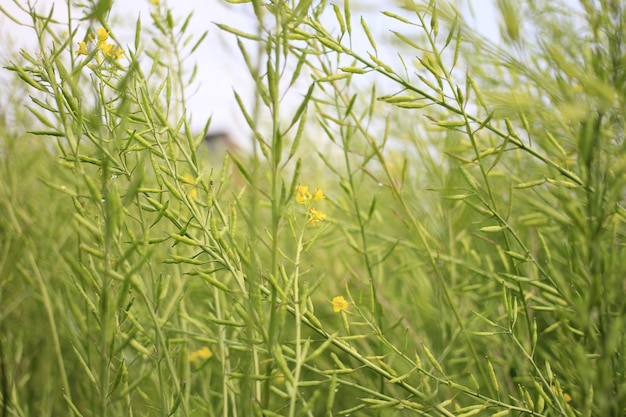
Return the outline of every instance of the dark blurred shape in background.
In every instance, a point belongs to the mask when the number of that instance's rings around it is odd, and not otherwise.
[[[235,152],[238,150],[238,146],[236,142],[230,133],[226,131],[216,131],[208,133],[205,137],[205,141],[211,154],[223,156],[226,152]]]

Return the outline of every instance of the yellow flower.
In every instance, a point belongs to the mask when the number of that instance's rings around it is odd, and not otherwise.
[[[124,50],[120,48],[115,47],[113,49],[111,58],[117,60],[123,59],[124,57]]]
[[[75,54],[78,55],[88,55],[89,53],[86,42],[80,42],[78,43],[79,47],[78,50],[75,51]]]
[[[188,358],[190,362],[194,362],[198,360],[205,360],[210,358],[214,355],[213,354],[209,348],[205,346],[199,350],[190,353],[188,357]]]
[[[309,217],[308,224],[314,226],[319,222],[324,220],[326,218],[326,214],[312,207],[309,211]]]
[[[192,199],[197,199],[198,195],[198,193],[195,185],[194,184],[194,178],[190,173],[189,175],[188,173],[183,175],[183,179],[186,184],[188,184],[192,185],[192,187],[189,191],[188,193],[189,197],[194,198]]]
[[[99,28],[97,31],[97,41],[98,48],[102,49],[103,46],[106,46],[106,40],[108,39],[109,35],[105,28]]]
[[[99,47],[105,56],[108,56],[112,51],[114,47],[114,45],[112,44],[105,43],[101,45],[99,45]]]
[[[333,312],[338,313],[347,309],[349,305],[348,301],[342,296],[337,296],[332,299],[333,311]]]
[[[308,189],[308,186],[302,186],[298,185],[296,189],[297,193],[296,194],[296,202],[299,204],[306,204],[311,198],[311,196]]]
[[[158,0],[150,0],[151,4],[154,5],[159,5],[160,1]]]
[[[121,49],[116,47],[112,44],[105,43],[105,44],[100,46],[100,48],[107,59],[117,60],[123,58],[123,53],[125,52]]]
[[[118,60],[123,58],[124,51],[120,48],[118,48],[114,45],[106,42],[109,38],[109,34],[105,28],[99,28],[97,31],[97,48],[101,50],[103,54],[106,59],[114,60]]]
[[[107,59],[115,60],[119,60],[124,58],[124,50],[120,48],[115,47],[115,46],[110,44],[106,44],[104,48],[102,49],[104,54]]]
[[[562,394],[565,402],[568,403],[572,401],[572,397],[567,393],[563,392]],[[558,395],[559,391],[556,386],[552,386],[551,389],[553,393]]]
[[[312,197],[314,201],[319,201],[325,198],[325,196],[323,190],[319,189],[315,189],[313,192]]]

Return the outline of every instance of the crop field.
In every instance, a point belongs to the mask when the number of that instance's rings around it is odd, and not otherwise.
[[[202,16],[179,15],[174,1],[149,1],[150,14],[118,18],[115,1],[56,2],[62,18],[26,7],[11,18],[23,22],[37,42],[1,63],[0,111],[0,417],[54,416],[95,417],[139,416],[340,417],[379,416],[626,416],[626,5],[616,0],[581,0],[577,2],[496,0],[500,38],[490,40],[469,26],[458,1],[230,1],[229,7],[256,20],[256,30],[219,23],[210,27],[232,40],[255,94],[234,90],[245,134],[234,143],[216,132],[211,122],[191,123],[189,97],[202,76],[192,62],[206,35],[189,31],[189,22]]]

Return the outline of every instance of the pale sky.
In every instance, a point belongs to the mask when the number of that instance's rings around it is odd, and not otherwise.
[[[165,5],[171,7],[175,18],[182,19],[194,10],[190,26],[191,32],[198,35],[209,29],[209,36],[192,57],[199,67],[199,74],[197,78],[201,83],[199,90],[189,99],[190,109],[193,114],[193,126],[198,129],[205,123],[209,116],[213,116],[212,130],[226,130],[238,135],[242,135],[241,126],[245,125],[233,97],[233,88],[246,100],[250,102],[253,95],[253,85],[244,66],[233,36],[222,32],[212,22],[224,23],[254,33],[255,22],[250,13],[241,13],[250,7],[246,5],[229,5],[221,0],[161,0]],[[0,13],[0,66],[8,65],[9,54],[21,48],[33,51],[35,44],[31,29],[16,25]],[[137,16],[141,15],[144,26],[150,23],[150,0],[114,1],[113,14],[121,18],[125,26],[132,32]],[[468,0],[472,2],[476,17],[475,25],[484,34],[493,39],[498,36],[497,19],[491,0]],[[382,15],[365,11],[353,10],[352,24],[359,29],[360,13],[367,13],[366,18],[371,29],[380,33],[389,30],[376,20]],[[44,11],[49,10],[52,4],[56,3],[55,14],[62,21],[66,16],[66,1],[40,0],[36,2],[37,10]],[[27,20],[28,16],[18,10],[12,0],[2,0],[2,7],[20,19]],[[116,36],[124,43],[132,44],[133,38],[130,32],[126,40],[122,34],[116,32]],[[5,82],[2,77],[4,70],[0,70],[0,83]],[[390,23],[390,19],[385,18],[385,24]],[[337,0],[337,4],[343,4],[342,0]],[[27,2],[17,0],[22,4]],[[12,50],[5,46],[10,45]]]
[[[209,36],[191,58],[199,65],[199,74],[196,79],[201,82],[200,90],[190,99],[190,107],[194,115],[194,125],[199,129],[212,114],[214,127],[220,129],[234,130],[240,123],[238,112],[233,97],[233,88],[236,87],[242,95],[250,94],[252,86],[246,71],[240,64],[239,54],[232,37],[222,33],[212,22],[226,23],[234,26],[251,23],[235,10],[241,10],[245,5],[238,8],[226,7],[222,0],[164,0],[163,3],[171,7],[174,17],[183,20],[192,10],[195,14],[190,23],[190,32],[199,35],[209,29]],[[36,45],[32,29],[18,26],[0,12],[0,66],[6,66],[11,53],[21,48],[33,52]],[[151,20],[149,15],[151,8],[149,0],[114,1],[113,14],[122,20],[124,26],[133,32],[137,17],[141,15],[144,28]],[[66,1],[38,0],[36,4],[36,11],[49,11],[51,6],[55,3],[55,16],[63,21],[66,13]],[[30,18],[19,10],[12,1],[0,0],[0,6],[19,19],[26,20]],[[132,45],[133,37],[130,33],[126,37],[116,31],[116,36],[122,41]],[[0,69],[0,83],[7,81],[3,76],[4,69]],[[10,45],[12,49],[6,48],[5,45]]]

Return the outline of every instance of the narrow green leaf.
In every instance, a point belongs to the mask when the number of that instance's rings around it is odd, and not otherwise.
[[[436,4],[437,3],[433,3],[432,12],[431,10],[430,27],[435,39],[438,35],[439,29],[438,16]]]
[[[352,31],[351,22],[351,9],[349,4],[349,0],[344,0],[344,12],[346,24],[347,31],[350,36]]]
[[[360,18],[361,25],[366,35],[371,46],[373,47],[374,51],[377,51],[377,48],[376,43],[368,26],[364,18],[362,17]]]
[[[318,36],[316,39],[325,46],[330,49],[335,51],[336,52],[341,52],[343,51],[340,45],[336,42],[327,38]]]
[[[533,187],[542,185],[546,182],[545,177],[544,179],[536,180],[518,184],[513,186],[513,188],[518,189],[532,188]]]
[[[372,61],[381,68],[385,71],[391,73],[393,72],[393,69],[382,61],[381,59],[372,54],[368,53],[369,56]]]
[[[396,106],[401,108],[410,109],[421,109],[431,105],[432,104],[424,101],[414,101],[412,102],[403,102],[395,103]]]
[[[346,24],[344,19],[341,13],[341,11],[338,5],[334,4],[332,6],[337,20],[340,26],[340,30],[342,35],[345,33],[346,29]]]
[[[300,118],[304,111],[305,111],[310,100],[315,87],[315,83],[312,83],[307,91],[303,100],[296,111],[296,112],[293,117],[289,126],[290,127],[294,125]]]
[[[487,365],[491,382],[494,388],[494,391],[498,392],[499,390],[499,386],[494,367],[493,366],[491,362],[487,358]]]
[[[141,34],[141,16],[139,15],[136,22],[135,32],[134,43],[134,49],[137,51],[139,49]]]
[[[411,21],[401,16],[391,12],[387,11],[383,11],[382,13],[386,16],[394,19],[406,24],[413,24]]]
[[[316,80],[316,82],[320,83],[325,82],[331,82],[340,80],[350,78],[350,73],[346,73],[342,74],[338,74],[332,75],[322,78]]]
[[[454,19],[451,25],[448,35],[444,44],[444,48],[445,48],[449,45],[451,41],[454,36],[458,23],[458,16],[455,15]]]
[[[205,30],[193,46],[189,54],[193,54],[196,50],[202,43],[206,38],[207,37],[209,32]]]
[[[479,231],[487,233],[492,233],[499,232],[507,228],[504,226],[487,226],[479,229],[477,230]]]
[[[441,375],[445,375],[445,372],[444,372],[442,367],[428,348],[423,342],[422,346],[425,353],[429,361],[436,369]]]
[[[245,32],[227,25],[218,23],[216,24],[220,29],[240,37],[256,41],[262,41],[262,40],[259,36]]]
[[[342,71],[349,73],[361,74],[365,74],[367,71],[368,70],[359,67],[353,66],[346,66],[344,67],[343,67],[338,68]]]

